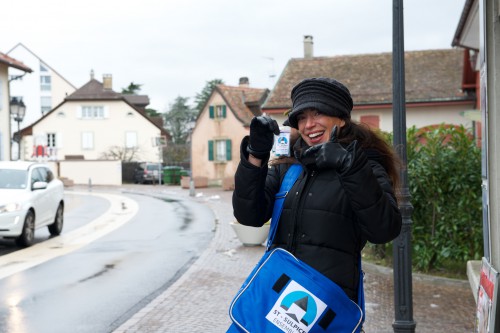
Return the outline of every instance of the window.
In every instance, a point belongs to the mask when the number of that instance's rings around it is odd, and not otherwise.
[[[232,156],[231,155],[231,140],[208,140],[208,147],[209,161],[223,162],[231,160]]]
[[[86,150],[90,150],[94,148],[93,132],[82,132],[82,149]]]
[[[31,179],[31,185],[32,185],[36,182],[46,182],[48,177],[47,176],[47,171],[46,169],[42,167],[37,167],[39,168],[35,168],[32,170]]]
[[[37,181],[41,181],[49,183],[50,182],[54,179],[54,175],[52,171],[49,168],[45,167],[37,167],[33,169],[32,174],[32,184]]]
[[[55,148],[57,146],[56,141],[56,133],[47,133],[47,147],[51,148]]]
[[[216,150],[215,148],[216,155],[215,159],[218,161],[225,161],[226,159],[226,141],[225,141],[220,140],[216,141]]]
[[[50,91],[51,89],[51,77],[47,75],[44,75],[40,76],[40,87],[41,91]]]
[[[40,72],[48,72],[48,70],[45,64],[44,64],[40,62]]]
[[[366,115],[360,117],[360,123],[363,123],[367,125],[371,128],[379,129],[380,127],[380,117],[376,115]]]
[[[126,132],[125,134],[126,136],[125,141],[126,139],[125,146],[127,148],[133,148],[137,147],[137,133],[135,132]]]
[[[104,119],[105,117],[104,107],[102,106],[82,106],[81,109],[81,117],[79,118],[88,119]]]
[[[41,111],[42,115],[44,115],[51,110],[51,103],[52,105],[51,97],[49,96],[42,96],[41,99]]]
[[[209,107],[209,117],[212,119],[219,119],[226,118],[226,105],[212,105],[210,106]]]

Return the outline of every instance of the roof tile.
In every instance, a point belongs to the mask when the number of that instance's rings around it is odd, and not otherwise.
[[[239,86],[235,87],[219,84],[215,88],[223,97],[226,102],[237,118],[245,125],[249,125],[252,118],[262,114],[261,107],[269,92],[269,89],[264,89],[245,87]]]
[[[351,92],[355,105],[380,104],[392,103],[392,53],[381,53],[377,54],[349,55],[331,57],[297,58],[290,59],[262,109],[287,109],[291,107],[290,93],[294,85],[306,78],[315,77],[332,77],[345,84]],[[405,85],[407,102],[430,102],[468,99],[467,95],[461,91],[463,64],[463,50],[453,49],[445,49],[441,50],[409,51],[405,52]]]

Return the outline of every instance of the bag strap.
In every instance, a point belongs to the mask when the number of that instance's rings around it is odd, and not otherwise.
[[[298,177],[302,171],[302,166],[299,164],[292,164],[287,171],[283,180],[279,191],[276,195],[273,211],[267,245],[266,247],[266,251],[269,251],[270,248],[274,239],[282,210],[284,201],[289,191],[292,187],[298,178]],[[360,272],[358,288],[358,304],[362,309],[363,316],[362,321],[365,322],[365,310],[364,287],[363,282],[364,274],[362,269],[361,260],[361,253],[359,256],[359,268]]]
[[[294,184],[302,171],[302,166],[299,164],[292,164],[287,171],[281,185],[279,192],[276,194],[271,223],[266,250],[269,251],[275,236],[280,216],[283,208],[283,204],[288,192]]]

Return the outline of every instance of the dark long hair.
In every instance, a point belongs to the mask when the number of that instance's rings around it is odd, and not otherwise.
[[[355,122],[350,119],[343,119],[346,123],[340,130],[338,137],[338,141],[344,144],[348,144],[355,140],[357,140],[360,147],[364,149],[366,152],[375,151],[379,155],[376,159],[385,169],[392,182],[394,190],[399,184],[399,171],[401,167],[401,162],[394,150],[384,139],[381,134],[371,129],[365,124]]]

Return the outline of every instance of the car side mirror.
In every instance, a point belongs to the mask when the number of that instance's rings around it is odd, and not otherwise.
[[[37,190],[46,189],[48,185],[48,183],[43,181],[38,181],[34,183],[33,182],[32,189],[33,190]]]

